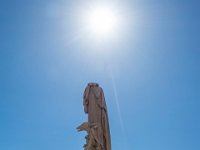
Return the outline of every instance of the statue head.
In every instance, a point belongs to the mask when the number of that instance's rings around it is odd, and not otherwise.
[[[99,84],[98,83],[92,82],[87,84],[89,85],[87,86],[97,86],[98,88]]]

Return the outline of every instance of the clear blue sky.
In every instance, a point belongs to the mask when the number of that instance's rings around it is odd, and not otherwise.
[[[73,0],[0,0],[0,150],[81,150],[84,143],[84,133],[77,133],[75,129],[78,125],[86,120],[87,116],[83,113],[82,96],[86,84],[91,81],[97,82],[103,87],[106,98],[110,123],[113,150],[200,150],[200,145],[200,17],[200,0],[118,0],[117,5],[123,7],[121,12],[128,22],[123,22],[126,27],[117,39],[97,42],[83,34],[79,33],[80,25],[77,20],[77,10],[85,8],[89,1]]]

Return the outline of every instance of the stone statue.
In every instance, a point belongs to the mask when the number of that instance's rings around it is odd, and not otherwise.
[[[83,123],[78,127],[77,128],[78,131],[86,131],[87,133],[86,139],[86,143],[84,146],[84,150],[111,150],[111,145],[110,132],[108,118],[107,109],[104,94],[102,88],[96,83],[89,83],[86,88],[84,92],[83,101],[84,108],[84,112],[88,114],[88,121]]]

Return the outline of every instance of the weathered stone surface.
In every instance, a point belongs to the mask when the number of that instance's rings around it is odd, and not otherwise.
[[[84,92],[83,100],[84,110],[87,115],[88,113],[88,121],[82,124],[78,127],[77,128],[78,131],[86,131],[88,135],[86,137],[86,142],[85,147],[84,145],[85,150],[111,150],[111,145],[110,132],[108,118],[107,109],[104,94],[102,88],[96,83],[89,83],[86,88]]]

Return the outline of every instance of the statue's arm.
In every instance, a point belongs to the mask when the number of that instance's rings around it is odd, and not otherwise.
[[[86,88],[84,92],[83,98],[84,112],[87,113],[88,113],[88,106],[89,102],[88,98],[89,94],[89,86],[87,87]]]
[[[84,105],[83,103],[84,107],[84,112],[87,113],[88,113],[88,101],[85,101],[84,99]]]

